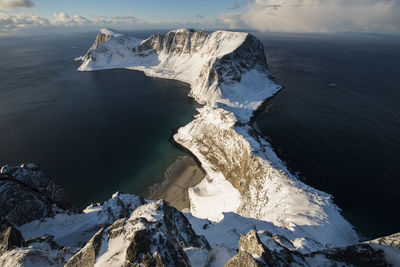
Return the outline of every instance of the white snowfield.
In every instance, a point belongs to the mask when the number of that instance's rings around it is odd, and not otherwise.
[[[308,247],[313,250],[324,246],[341,246],[355,243],[359,240],[352,226],[340,215],[340,210],[333,202],[330,195],[312,188],[301,182],[287,170],[285,166],[272,150],[270,144],[253,130],[247,123],[260,104],[280,90],[280,86],[269,79],[269,72],[265,63],[263,47],[251,34],[239,32],[217,31],[210,34],[183,29],[168,32],[164,37],[157,36],[141,41],[135,38],[108,30],[102,30],[101,34],[108,35],[107,41],[99,44],[97,48],[92,47],[85,56],[80,58],[83,62],[78,70],[87,71],[115,68],[125,68],[142,71],[148,76],[180,80],[189,84],[191,89],[189,95],[194,97],[199,103],[204,105],[191,123],[179,129],[173,139],[191,151],[199,160],[207,173],[207,177],[200,183],[189,191],[192,216],[217,221],[224,219],[223,212],[234,212],[246,217],[265,221],[299,234],[296,243],[299,249]],[[241,57],[241,53],[252,50],[249,43],[258,45],[256,53],[264,57],[254,59],[249,55]]]

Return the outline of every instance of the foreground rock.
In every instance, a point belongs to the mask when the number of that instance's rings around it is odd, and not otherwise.
[[[308,252],[296,244],[303,240],[286,229],[275,226],[270,223],[242,217],[236,214],[225,214],[225,218],[220,222],[211,222],[183,214],[163,200],[148,202],[139,197],[127,194],[116,193],[102,205],[94,203],[79,213],[59,209],[57,213],[50,217],[44,217],[19,226],[4,226],[0,234],[0,266],[173,266],[244,266],[249,267],[258,266],[387,266],[400,263],[399,234],[374,240],[364,244],[357,244],[341,248],[332,248],[319,251]],[[19,218],[24,221],[32,220],[28,211],[25,218],[21,213]],[[245,235],[247,229],[254,227],[264,230],[252,230]],[[29,183],[29,176],[23,176]]]
[[[3,166],[0,171],[0,219],[1,225],[0,229],[3,229],[9,225],[21,225],[36,219],[41,219],[55,214],[60,210],[72,210],[72,204],[62,187],[58,185],[35,164],[23,164],[19,166]]]
[[[272,234],[268,234],[270,237],[261,242],[259,237],[256,231],[252,230],[246,235],[242,235],[239,242],[239,253],[234,257],[225,265],[226,267],[241,266],[391,266],[400,264],[399,250],[394,252],[398,254],[392,258],[392,247],[375,247],[368,244],[358,244],[341,248],[328,249],[307,254],[302,254],[296,251],[290,250],[272,238]]]

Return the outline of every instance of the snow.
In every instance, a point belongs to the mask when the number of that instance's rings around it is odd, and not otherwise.
[[[191,205],[190,210],[193,215],[199,218],[209,219],[215,221],[219,221],[224,218],[223,212],[236,211],[240,205],[240,193],[227,181],[224,178],[221,174],[215,174],[212,179],[208,176],[204,179],[196,186],[188,190]]]
[[[43,220],[36,220],[21,226],[18,229],[25,239],[41,236],[45,234],[52,235],[54,236],[54,241],[63,246],[79,246],[84,243],[85,243],[104,225],[113,223],[118,217],[118,215],[122,207],[117,204],[117,200],[121,201],[132,211],[141,204],[139,197],[128,194],[122,194],[116,193],[106,202],[102,205],[92,205],[86,208],[83,213],[77,214],[60,213],[51,218],[47,218]]]
[[[189,95],[205,106],[199,109],[193,121],[178,130],[174,137],[177,142],[192,152],[201,163],[207,174],[206,178],[197,185],[189,190],[191,206],[190,211],[196,217],[217,222],[225,221],[227,214],[237,213],[245,217],[266,223],[274,231],[286,228],[284,236],[290,236],[294,247],[301,251],[312,251],[329,246],[342,246],[356,243],[358,238],[352,226],[341,216],[339,208],[334,204],[330,195],[307,186],[290,173],[266,140],[256,134],[250,126],[245,125],[262,102],[279,91],[281,87],[269,79],[268,73],[254,69],[242,72],[240,81],[230,80],[206,82],[216,61],[240,47],[249,34],[223,31],[216,31],[200,40],[198,44],[194,44],[191,51],[178,53],[161,50],[157,52],[155,50],[143,51],[139,54],[131,51],[144,42],[130,36],[112,34],[113,37],[91,52],[92,57],[85,57],[79,71],[116,68],[125,68],[143,71],[147,76],[179,80],[190,84],[191,88]],[[190,34],[189,30],[181,29],[174,32],[181,34]],[[238,236],[231,233],[235,238],[233,247],[237,247]],[[248,221],[243,219],[245,224],[248,230]],[[196,256],[198,252],[189,252]],[[238,224],[242,219],[231,224]],[[213,238],[214,233],[206,238]],[[233,186],[236,181],[239,185]]]
[[[102,28],[100,31],[100,33],[110,36],[116,37],[120,37],[124,35],[123,34],[111,29],[106,28]]]

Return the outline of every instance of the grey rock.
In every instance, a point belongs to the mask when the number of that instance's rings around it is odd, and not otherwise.
[[[149,204],[152,208],[162,215],[160,219],[155,222],[150,222],[146,219],[140,217],[135,219],[137,223],[145,225],[145,228],[136,232],[135,233],[126,252],[126,262],[125,266],[136,266],[141,264],[145,266],[190,266],[190,263],[183,249],[186,247],[211,248],[204,237],[196,235],[186,217],[179,211],[171,206],[163,200],[159,201]]]
[[[230,260],[225,264],[225,267],[256,267],[263,266],[263,265],[259,263],[248,253],[244,251],[241,251]]]
[[[17,181],[25,185],[41,194],[47,198],[51,203],[55,203],[59,208],[66,209],[71,208],[72,204],[63,187],[57,184],[35,164],[31,163],[29,164],[22,164],[18,166],[3,166],[0,171],[0,175],[1,179],[5,179]]]
[[[95,260],[97,255],[98,255],[101,245],[104,228],[101,228],[87,243],[87,244],[66,263],[65,267],[71,267],[90,266],[94,266]]]
[[[242,235],[239,242],[239,253],[224,266],[244,266],[248,265],[255,266],[312,266],[316,265],[321,266],[391,266],[386,260],[384,252],[367,244],[360,244],[339,248],[333,248],[306,254],[302,254],[294,250],[290,250],[278,242],[274,236],[269,233],[271,237],[269,240],[269,247],[262,243],[256,231],[252,230],[246,235]]]
[[[171,206],[163,200],[147,204],[137,209],[151,210],[155,215],[155,220],[149,220],[141,216],[140,211],[135,211],[129,219],[121,219],[117,221],[111,226],[106,234],[108,238],[113,239],[121,235],[130,240],[126,250],[125,266],[190,266],[189,260],[183,249],[187,247],[201,248],[208,250],[210,247],[207,241],[203,236],[199,236],[194,232],[186,218],[181,212]],[[131,230],[124,229],[135,229],[131,235]]]
[[[41,219],[48,216],[51,216],[53,213],[51,204],[46,197],[35,191],[23,184],[12,180],[6,180],[0,179],[0,217],[4,217],[2,220],[12,225],[21,225],[37,219]]]
[[[52,216],[56,213],[57,208],[64,210],[72,210],[72,205],[63,188],[55,183],[51,178],[41,171],[39,167],[35,164],[23,164],[19,166],[3,166],[0,171],[0,221],[1,225],[0,229],[3,229],[9,225],[21,225],[37,219],[41,219],[45,217]]]
[[[0,233],[0,256],[5,252],[13,248],[14,247],[20,247],[24,246],[24,240],[21,234],[18,230],[11,226],[10,225],[7,229]]]

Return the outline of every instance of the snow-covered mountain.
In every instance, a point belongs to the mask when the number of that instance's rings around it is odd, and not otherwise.
[[[332,202],[331,197],[304,184],[291,175],[272,150],[270,145],[247,124],[253,113],[263,101],[277,92],[281,87],[269,79],[269,73],[262,43],[249,33],[237,32],[217,31],[210,34],[200,31],[181,29],[162,35],[157,34],[143,41],[108,30],[102,30],[98,35],[93,46],[82,59],[81,71],[122,67],[144,71],[146,75],[179,80],[190,84],[191,90],[189,94],[205,107],[198,109],[199,113],[192,122],[178,130],[174,137],[175,141],[191,151],[199,159],[208,176],[197,186],[189,190],[191,205],[191,213],[195,216],[216,221],[223,219],[223,212],[235,212],[243,216],[268,221],[291,230],[305,232],[301,235],[320,244],[333,246],[352,244],[358,240],[353,228],[340,214],[339,208]],[[308,246],[306,243],[298,246]]]
[[[340,210],[333,202],[331,196],[304,184],[288,171],[283,163],[276,155],[267,141],[255,131],[249,122],[255,110],[267,99],[279,91],[281,86],[271,81],[262,43],[249,33],[218,31],[210,33],[185,29],[175,30],[163,35],[158,34],[142,40],[107,29],[102,29],[87,54],[78,59],[83,61],[78,70],[85,71],[114,68],[125,68],[142,71],[149,76],[181,80],[191,85],[190,94],[202,105],[193,121],[178,130],[173,139],[192,153],[200,162],[207,175],[199,184],[189,190],[191,208],[189,213],[184,214],[162,201],[146,201],[138,197],[126,194],[116,194],[103,205],[92,205],[82,211],[78,211],[69,206],[58,207],[55,202],[46,198],[52,208],[29,219],[22,218],[20,223],[8,222],[11,211],[0,213],[0,219],[5,221],[0,241],[0,265],[22,265],[113,266],[224,266],[266,266],[351,265],[399,263],[398,234],[366,244],[359,244],[357,235],[352,227],[340,214]],[[22,188],[35,192],[35,197],[41,199],[42,192],[36,190],[35,185]],[[26,178],[21,180],[24,186],[31,172],[26,172]],[[0,193],[3,178],[0,173]]]

